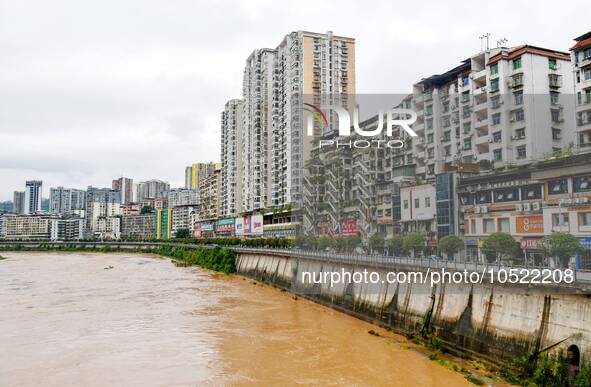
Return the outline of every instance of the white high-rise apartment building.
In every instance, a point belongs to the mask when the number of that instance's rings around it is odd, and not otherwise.
[[[133,189],[134,188],[133,179],[124,177],[122,177],[112,181],[112,190],[116,190],[121,192],[121,204],[127,204],[132,203],[134,198]]]
[[[298,204],[302,199],[304,165],[311,148],[311,139],[304,134],[303,104],[305,100],[319,105],[332,95],[341,95],[346,104],[347,96],[355,93],[355,39],[336,36],[329,32],[324,34],[302,31],[287,34],[276,49],[256,49],[247,60],[243,82],[243,131],[242,148],[243,152],[242,201],[241,211],[250,211],[262,208],[279,207],[288,204]]]
[[[524,45],[511,48],[498,48],[482,52],[467,59],[459,66],[443,74],[426,78],[414,85],[411,106],[418,114],[418,120],[412,127],[420,137],[412,139],[412,153],[416,167],[416,175],[421,178],[433,178],[437,174],[456,169],[461,164],[480,164],[481,169],[495,169],[522,165],[546,158],[553,152],[568,149],[574,143],[574,107],[572,95],[572,74],[569,54],[538,47]]]
[[[579,147],[589,149],[591,146],[591,31],[576,38],[575,39],[576,43],[571,49],[573,71],[574,73],[574,84],[576,99],[576,121],[577,143]]]
[[[86,192],[83,190],[60,187],[52,188],[50,190],[49,212],[55,214],[64,214],[85,209],[85,196]]]
[[[275,66],[277,51],[273,49],[257,49],[247,58],[243,79],[243,96],[244,102],[243,117],[243,126],[244,130],[242,141],[243,157],[242,208],[246,211],[263,208],[267,205],[268,201],[270,188],[269,147],[271,138],[272,122],[273,87]]]
[[[137,201],[140,202],[144,201],[148,199],[157,199],[166,198],[170,187],[169,183],[163,181],[157,180],[148,180],[150,181],[141,182],[137,184]]]
[[[42,191],[42,181],[33,180],[31,181],[26,181],[25,197],[24,202],[24,214],[33,214],[37,213],[41,211]]]
[[[221,173],[221,217],[237,216],[241,212],[242,204],[243,168],[243,114],[244,104],[242,100],[236,99],[232,99],[226,103],[225,108],[221,115],[221,162],[222,166]]]
[[[168,193],[168,207],[173,208],[179,206],[185,206],[190,205],[195,206],[199,204],[199,192],[193,189],[180,188],[176,189],[171,189]]]

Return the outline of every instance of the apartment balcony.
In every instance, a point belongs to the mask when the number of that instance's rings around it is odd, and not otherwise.
[[[577,112],[585,111],[585,110],[589,109],[589,105],[591,105],[591,94],[583,94],[580,99],[577,100]]]
[[[486,117],[486,112],[488,109],[488,104],[486,99],[476,100],[474,101],[475,105],[473,107],[473,112],[477,113],[479,112],[483,112],[484,110],[485,114],[484,114]]]
[[[488,118],[486,117],[475,117],[474,122],[474,128],[478,130],[479,129],[486,128],[487,130],[488,126]]]
[[[492,142],[492,140],[488,134],[484,134],[480,136],[479,136],[474,139],[474,143],[478,146],[479,145],[486,144],[488,147],[488,144]]]
[[[486,83],[486,78],[487,72],[486,68],[476,72],[473,72],[471,75],[472,80],[478,83]]]

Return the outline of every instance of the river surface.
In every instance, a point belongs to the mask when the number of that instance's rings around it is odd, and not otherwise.
[[[0,386],[107,386],[284,385],[324,385],[459,386],[469,384],[462,376],[437,365],[420,354],[406,349],[391,337],[373,337],[366,332],[374,326],[309,301],[294,298],[288,293],[236,276],[227,276],[196,268],[177,268],[168,260],[149,255],[77,253],[1,253],[9,259],[0,261]]]

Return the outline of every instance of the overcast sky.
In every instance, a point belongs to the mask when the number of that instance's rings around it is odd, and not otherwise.
[[[443,72],[480,50],[479,34],[491,33],[491,46],[505,36],[511,46],[526,43],[567,51],[574,37],[590,30],[588,1],[487,1],[479,5],[476,1],[318,1],[156,1],[104,0],[98,1],[64,0],[0,0],[0,200],[12,199],[13,190],[22,190],[26,179],[42,179],[46,197],[50,186],[85,188],[89,185],[110,186],[111,179],[124,175],[138,181],[154,178],[166,180],[176,187],[184,184],[184,166],[193,162],[219,159],[219,116],[227,99],[241,97],[241,78],[247,56],[255,48],[276,46],[285,34],[297,30],[328,32],[356,38],[357,91],[363,93],[408,93],[413,82],[430,75]]]

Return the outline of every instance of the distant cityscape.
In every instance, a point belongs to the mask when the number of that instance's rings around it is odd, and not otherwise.
[[[0,204],[0,238],[15,240],[72,240],[84,238],[111,239],[169,239],[180,235],[198,238],[227,236],[293,238],[299,235],[328,236],[334,238],[359,237],[363,244],[376,234],[388,239],[413,232],[425,235],[428,251],[436,252],[439,239],[450,234],[460,236],[466,245],[466,259],[481,260],[480,243],[484,237],[498,231],[509,233],[521,246],[524,255],[536,256],[541,238],[554,232],[567,232],[577,237],[585,250],[581,260],[591,262],[591,60],[591,31],[575,38],[573,43],[565,40],[564,51],[529,45],[489,48],[472,55],[461,53],[459,66],[419,79],[396,107],[413,110],[418,116],[412,127],[419,137],[393,133],[406,141],[403,149],[335,149],[319,152],[303,130],[305,120],[304,95],[318,104],[326,96],[338,96],[344,108],[350,109],[348,97],[356,94],[355,59],[355,39],[332,34],[297,31],[286,35],[275,48],[256,48],[245,62],[242,97],[229,99],[222,109],[220,127],[221,154],[219,162],[197,162],[184,168],[185,187],[171,188],[168,182],[156,179],[138,182],[130,177],[117,177],[108,188],[82,188],[49,187],[49,198],[43,198],[43,181],[23,179],[23,186],[15,191],[12,200]],[[337,140],[340,134],[329,128],[321,130],[321,139]],[[363,130],[375,129],[378,115],[359,123]],[[376,138],[386,139],[385,132]]]

